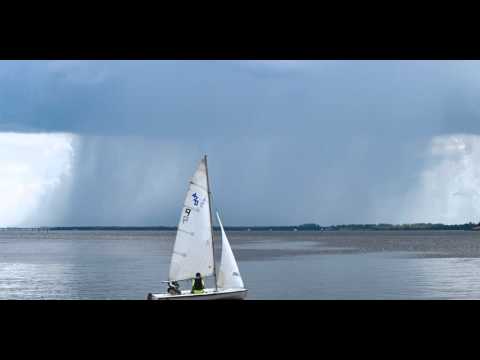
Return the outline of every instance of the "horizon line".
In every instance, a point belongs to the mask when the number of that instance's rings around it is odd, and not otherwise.
[[[436,226],[450,227],[463,226],[480,226],[480,222],[472,222],[451,224],[424,222],[419,222],[417,223],[405,223],[401,224],[387,223],[359,223],[327,225],[322,225],[314,223],[308,223],[297,225],[225,225],[224,228],[242,228],[246,229],[265,228],[269,228],[273,229],[284,228],[300,229],[307,228],[320,228],[351,227],[396,227],[429,226],[435,227]],[[136,229],[169,229],[176,230],[179,226],[161,225],[63,225],[59,226],[0,226],[0,230],[17,229],[21,230],[26,229],[79,229]],[[213,228],[218,229],[221,227],[213,225]]]

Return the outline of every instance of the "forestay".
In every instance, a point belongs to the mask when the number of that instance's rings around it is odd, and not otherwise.
[[[228,240],[218,213],[217,214],[217,218],[221,229],[222,239],[222,249],[221,262],[219,271],[218,282],[218,287],[222,289],[244,289],[244,284],[242,279],[233,253]]]
[[[214,269],[210,211],[209,194],[205,159],[202,159],[190,183],[181,216],[177,232],[171,263],[169,277],[169,281],[179,281],[195,278],[196,273],[201,273],[202,276],[212,276]]]

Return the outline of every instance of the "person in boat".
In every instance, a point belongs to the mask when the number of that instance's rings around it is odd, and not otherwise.
[[[181,291],[180,291],[178,282],[174,281],[168,283],[168,290],[167,290],[170,295],[181,295]]]
[[[192,285],[192,289],[191,293],[194,294],[203,294],[205,289],[205,284],[202,278],[200,273],[197,273],[195,279],[193,279]]]

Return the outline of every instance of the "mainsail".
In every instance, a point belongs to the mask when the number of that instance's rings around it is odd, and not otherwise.
[[[196,273],[201,273],[202,277],[211,276],[214,272],[214,265],[209,194],[206,163],[206,157],[200,163],[197,170],[191,180],[182,212],[177,232],[171,263],[169,277],[169,281],[178,281],[191,279],[195,278]]]
[[[244,284],[242,279],[233,253],[228,240],[218,213],[217,214],[217,218],[221,229],[222,237],[222,247],[221,264],[219,270],[218,283],[218,287],[222,289],[244,289]]]

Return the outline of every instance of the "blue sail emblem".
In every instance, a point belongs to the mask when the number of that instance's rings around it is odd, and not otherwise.
[[[200,200],[197,193],[195,193],[192,195],[194,206],[198,206],[199,204],[199,200]]]

